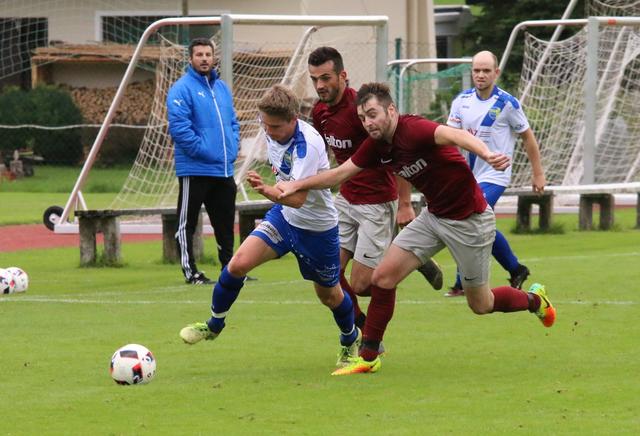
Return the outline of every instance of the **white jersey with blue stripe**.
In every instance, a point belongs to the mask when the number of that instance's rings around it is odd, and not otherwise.
[[[512,158],[517,135],[529,129],[529,123],[518,100],[507,92],[495,86],[490,97],[485,100],[481,100],[474,88],[462,92],[453,101],[447,124],[453,127],[466,130],[483,141],[491,151],[502,153]],[[508,187],[510,182],[512,170],[511,165],[506,171],[497,171],[482,159],[476,159],[476,155],[469,155],[469,162],[477,182],[486,182]]]
[[[303,120],[298,120],[293,138],[284,145],[267,137],[267,154],[278,181],[300,180],[317,174],[322,171],[330,169],[329,160],[326,151],[324,140],[314,128]],[[315,231],[326,231],[336,226],[338,222],[338,213],[334,206],[333,199],[330,189],[322,189],[320,190],[309,190],[306,200],[302,207],[298,208],[283,206],[283,215],[289,224],[299,228]]]

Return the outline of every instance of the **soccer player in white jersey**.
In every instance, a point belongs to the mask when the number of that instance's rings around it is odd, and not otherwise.
[[[503,154],[512,158],[517,137],[520,136],[532,167],[532,190],[537,193],[542,193],[546,183],[544,172],[541,164],[539,147],[533,132],[518,100],[494,84],[500,73],[496,56],[488,51],[481,51],[472,58],[472,75],[474,87],[459,94],[453,101],[447,125],[465,130],[482,140],[488,147],[490,151]],[[486,162],[478,158],[473,154],[468,154],[468,161],[474,175],[489,205],[494,208],[496,203],[509,184],[511,177],[511,166],[504,171],[497,171]],[[530,273],[529,269],[518,260],[501,231],[496,231],[496,236],[491,253],[504,269],[510,273],[510,283],[512,287],[520,289]],[[455,284],[445,296],[458,296],[464,294],[459,274]]]
[[[308,190],[283,199],[277,199],[282,191],[264,183],[260,175],[254,171],[248,173],[248,181],[257,192],[276,203],[267,213],[263,221],[244,241],[220,275],[213,289],[211,310],[213,315],[207,322],[191,324],[181,330],[180,335],[185,342],[192,344],[204,339],[215,339],[225,326],[225,318],[243,286],[247,274],[257,266],[290,252],[295,254],[302,277],[313,282],[317,296],[324,305],[330,308],[340,331],[340,349],[337,365],[344,365],[357,356],[362,332],[354,324],[354,313],[351,298],[340,288],[340,252],[338,226],[338,216],[330,189]],[[261,123],[266,133],[268,157],[278,182],[307,178],[330,168],[323,138],[311,125],[297,118],[299,103],[292,91],[282,85],[276,85],[267,91],[258,104]]]

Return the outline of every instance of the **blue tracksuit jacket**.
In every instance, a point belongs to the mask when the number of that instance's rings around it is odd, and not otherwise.
[[[227,85],[212,70],[210,78],[201,75],[189,65],[186,73],[170,89],[167,96],[167,107],[169,126],[169,132],[174,140],[175,148],[174,153],[176,176],[200,176],[229,177],[233,176],[233,166],[238,153],[239,139],[239,126],[233,106],[232,95]]]

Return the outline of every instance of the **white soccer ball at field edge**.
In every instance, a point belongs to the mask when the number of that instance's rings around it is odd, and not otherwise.
[[[0,294],[10,294],[14,292],[15,286],[15,282],[12,273],[6,269],[0,268]]]
[[[17,293],[25,292],[28,288],[29,283],[29,279],[27,273],[22,269],[18,267],[10,267],[5,269],[11,273],[12,273],[15,284],[14,292]]]
[[[148,383],[154,378],[156,370],[156,361],[154,356],[148,348],[138,344],[128,344],[115,351],[111,359],[110,368],[110,372],[111,376],[116,383],[124,385],[144,384]]]

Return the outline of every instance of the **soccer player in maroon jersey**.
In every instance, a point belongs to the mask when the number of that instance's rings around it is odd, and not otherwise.
[[[410,199],[411,185],[399,176],[397,182],[391,168],[379,165],[364,170],[350,179],[343,182],[334,203],[339,213],[341,280],[342,288],[349,293],[353,301],[357,326],[363,328],[365,316],[359,308],[356,295],[368,295],[374,269],[380,262],[394,235],[396,220],[401,227],[407,224],[416,217]],[[347,76],[341,55],[335,48],[323,46],[313,50],[308,59],[309,74],[319,98],[312,111],[313,125],[323,137],[328,147],[332,149],[338,164],[342,164],[354,154],[368,135],[358,117],[356,105],[356,91],[346,85]],[[429,259],[419,270],[436,290],[442,288],[442,273],[435,261]],[[345,278],[345,269],[350,259],[353,259],[350,281]]]
[[[399,115],[386,85],[380,82],[362,85],[357,94],[357,107],[359,116],[370,137],[351,158],[338,167],[306,179],[278,184],[282,198],[298,191],[332,186],[345,180],[363,170],[381,163],[390,167],[425,195],[427,208],[398,234],[373,274],[370,303],[363,336],[363,345],[359,358],[353,360],[352,364],[335,371],[334,375],[376,372],[381,364],[377,349],[394,311],[396,287],[411,271],[445,247],[449,249],[459,268],[468,304],[474,313],[511,312],[528,310],[536,315],[547,328],[554,324],[556,312],[546,295],[544,286],[535,283],[527,292],[508,286],[489,288],[489,270],[492,246],[495,235],[495,216],[485,199],[468,165],[456,146],[476,154],[497,170],[504,170],[511,163],[506,155],[490,151],[482,141],[465,131],[436,123],[414,115]]]

